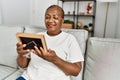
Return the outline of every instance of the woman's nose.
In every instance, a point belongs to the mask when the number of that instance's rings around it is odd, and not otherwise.
[[[51,18],[50,17],[49,22],[53,22],[53,18]]]

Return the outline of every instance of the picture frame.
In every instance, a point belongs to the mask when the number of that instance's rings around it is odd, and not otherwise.
[[[26,44],[26,47],[23,48],[24,50],[29,49],[34,49],[34,46],[37,46],[39,50],[41,46],[45,51],[47,51],[47,47],[45,39],[43,34],[39,34],[27,33],[18,32],[17,34],[16,32],[16,36],[19,43],[20,41],[22,44]]]

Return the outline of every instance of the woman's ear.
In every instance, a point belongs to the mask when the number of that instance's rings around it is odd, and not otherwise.
[[[61,24],[61,28],[64,22],[64,19],[62,19]]]
[[[64,23],[64,19],[62,19],[62,25]]]

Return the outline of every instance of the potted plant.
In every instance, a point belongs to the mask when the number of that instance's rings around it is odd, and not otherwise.
[[[87,24],[89,25],[89,30],[92,31],[93,25],[92,23]]]
[[[88,29],[88,25],[84,25],[83,28],[87,30]]]
[[[64,23],[62,24],[62,28],[67,28],[72,29],[73,27],[74,22],[70,20],[64,20]]]

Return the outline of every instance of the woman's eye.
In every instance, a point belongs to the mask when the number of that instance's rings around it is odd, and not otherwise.
[[[54,19],[58,19],[58,17],[54,17]]]
[[[51,17],[46,17],[44,18],[49,19]]]

